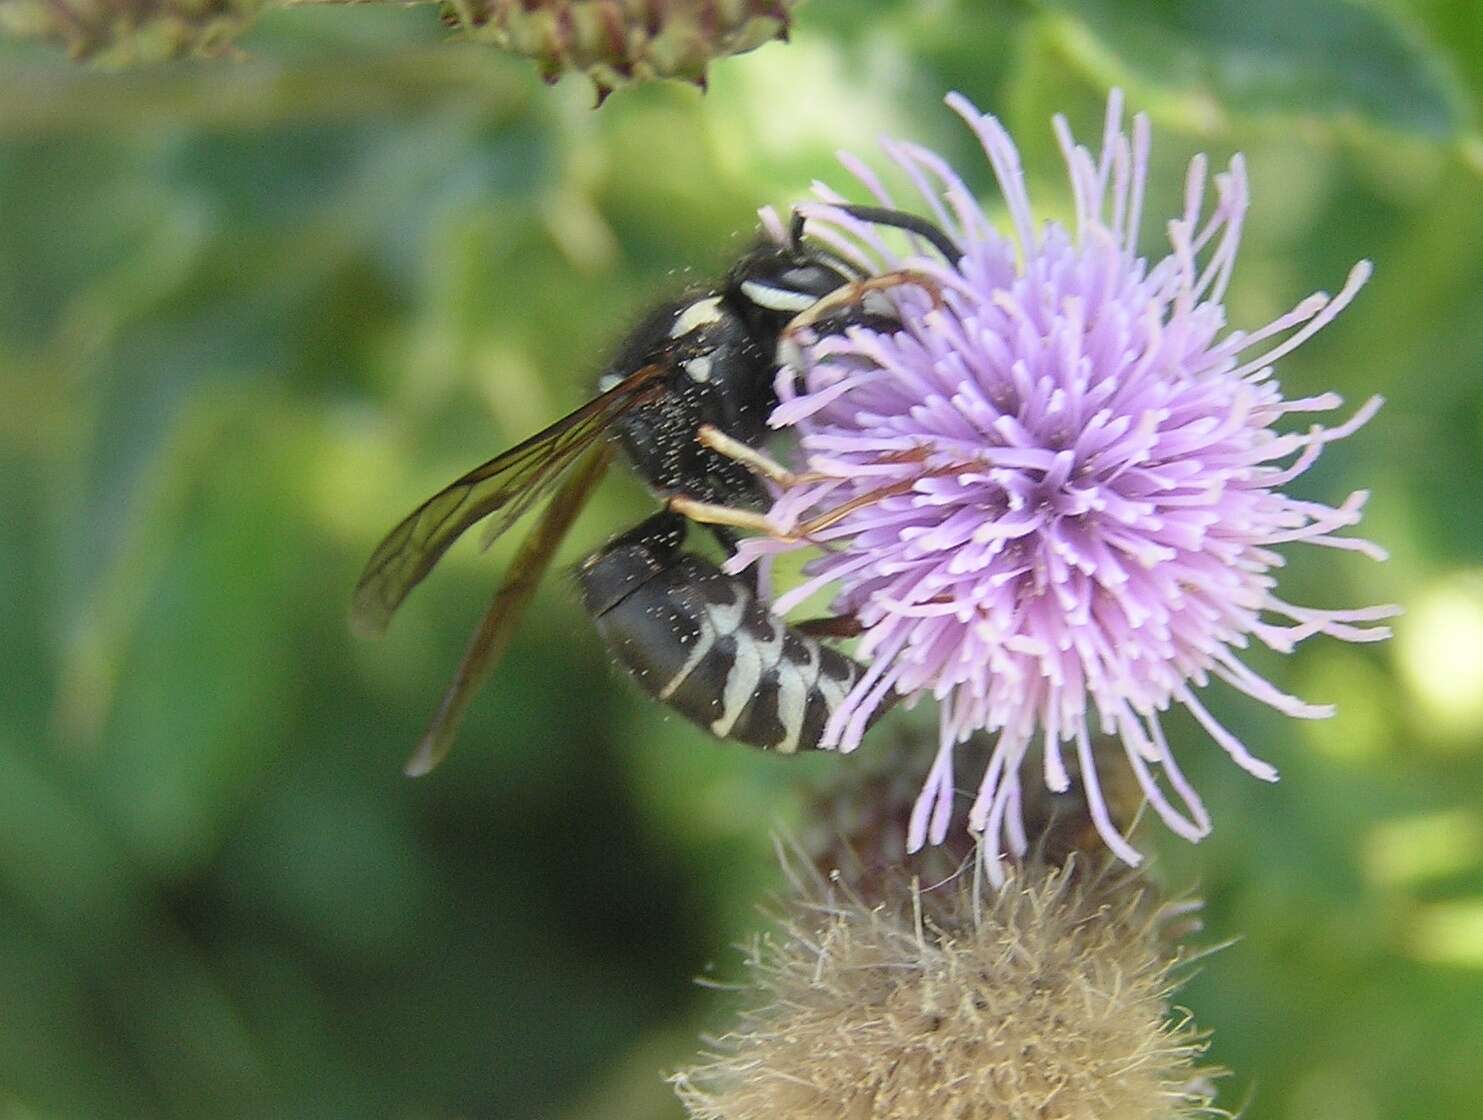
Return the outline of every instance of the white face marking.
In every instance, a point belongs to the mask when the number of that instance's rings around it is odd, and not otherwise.
[[[684,309],[678,316],[670,332],[670,338],[677,339],[688,334],[697,328],[717,322],[722,318],[721,297],[709,297],[697,301]]]
[[[707,354],[685,361],[683,364],[687,374],[693,381],[704,383],[710,380],[712,372],[712,360]]]
[[[610,372],[602,375],[598,382],[598,387],[601,392],[606,392],[614,388],[622,380],[622,376],[618,374]]]
[[[761,307],[772,311],[802,312],[813,306],[819,300],[814,295],[769,286],[758,281],[748,280],[741,283],[741,291],[751,301]]]

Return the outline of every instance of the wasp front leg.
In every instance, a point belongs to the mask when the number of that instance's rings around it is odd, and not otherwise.
[[[873,293],[883,293],[902,286],[915,287],[926,292],[937,307],[943,303],[942,285],[937,277],[921,269],[903,268],[851,282],[835,290],[795,316],[785,327],[780,342],[783,346],[796,345],[799,333],[823,323],[835,331],[850,325],[864,325],[877,327],[881,324],[895,325],[889,311],[871,311],[868,297]]]
[[[579,573],[585,604],[605,642],[623,666],[649,695],[718,737],[785,753],[818,748],[827,724],[860,679],[863,668],[850,657],[793,628],[768,610],[744,579],[727,575],[703,557],[683,551],[686,520],[666,510],[610,543],[584,563]]]

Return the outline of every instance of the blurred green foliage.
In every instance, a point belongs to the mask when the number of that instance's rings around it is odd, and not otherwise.
[[[1303,481],[1315,497],[1374,490],[1367,530],[1394,559],[1293,553],[1283,589],[1297,603],[1405,603],[1397,640],[1381,648],[1314,644],[1289,659],[1255,658],[1282,686],[1341,706],[1335,721],[1300,727],[1219,694],[1211,703],[1285,775],[1275,788],[1252,783],[1196,733],[1183,753],[1216,812],[1216,834],[1196,849],[1160,840],[1162,876],[1206,892],[1210,939],[1242,938],[1208,962],[1184,995],[1232,1070],[1225,1102],[1253,1120],[1443,1120],[1483,1110],[1483,650],[1483,10],[1472,0],[1265,0],[1251,4],[811,0],[792,41],[714,66],[710,95],[667,85],[622,92],[597,114],[578,79],[546,90],[525,62],[444,42],[428,8],[274,11],[242,43],[249,58],[111,74],[76,68],[41,46],[0,45],[0,1117],[677,1117],[657,1071],[681,1063],[721,1004],[690,978],[737,971],[727,945],[756,925],[755,904],[777,880],[768,822],[794,820],[798,790],[849,758],[775,759],[712,743],[648,705],[610,669],[564,579],[551,581],[444,768],[414,784],[398,773],[510,551],[456,548],[379,645],[353,641],[344,622],[349,589],[377,537],[427,492],[584,399],[607,347],[656,296],[723,266],[745,241],[760,203],[789,204],[817,177],[845,185],[831,152],[896,133],[939,147],[987,194],[987,169],[939,99],[957,88],[1010,123],[1043,206],[1068,206],[1047,117],[1061,109],[1088,135],[1114,82],[1156,123],[1149,234],[1174,207],[1191,153],[1246,151],[1256,196],[1231,302],[1235,324],[1263,321],[1371,256],[1378,274],[1351,312],[1280,370],[1289,394],[1384,392],[1388,407]],[[615,471],[562,556],[569,563],[645,507],[639,485]]]

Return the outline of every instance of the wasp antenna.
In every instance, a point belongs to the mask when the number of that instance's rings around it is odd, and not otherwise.
[[[845,204],[837,207],[843,212],[868,223],[899,229],[923,238],[935,247],[951,265],[957,266],[963,256],[963,251],[950,236],[937,226],[921,216],[890,208],[864,205]]]
[[[790,242],[793,249],[798,251],[802,246],[806,222],[806,217],[799,209],[793,208],[790,225]]]

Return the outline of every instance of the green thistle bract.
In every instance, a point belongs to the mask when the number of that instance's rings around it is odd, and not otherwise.
[[[229,52],[232,40],[249,26],[263,5],[263,0],[14,0],[0,5],[0,32],[16,37],[49,41],[63,45],[73,58],[114,66],[145,64],[191,55],[214,57]]]
[[[639,80],[674,77],[704,86],[707,67],[713,59],[750,51],[773,39],[786,39],[793,0],[481,0],[445,0],[444,20],[467,31],[473,38],[534,59],[549,82],[569,71],[586,72],[597,86],[599,103],[615,88]]]

